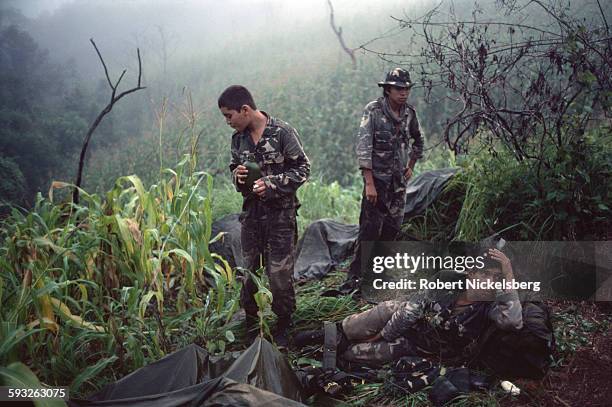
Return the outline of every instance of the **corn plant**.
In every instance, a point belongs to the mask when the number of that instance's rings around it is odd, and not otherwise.
[[[186,342],[225,339],[216,351],[225,351],[225,343],[233,343],[234,335],[227,325],[238,306],[235,273],[225,260],[209,251],[209,244],[220,236],[212,237],[212,179],[209,174],[196,171],[192,156],[185,156],[174,169],[162,169],[159,181],[147,188],[136,175],[119,177],[112,188],[102,196],[81,191],[80,205],[54,202],[54,191],[75,186],[54,181],[46,199],[39,195],[32,211],[13,210],[0,229],[0,298],[3,304],[0,313],[0,366],[20,361],[28,366],[43,382],[56,385],[70,385],[73,393],[82,394],[160,357]]]
[[[257,314],[259,319],[260,334],[260,336],[271,336],[269,326],[265,318],[265,313],[270,308],[273,301],[273,296],[270,290],[266,286],[264,276],[264,268],[262,267],[255,273],[249,272],[250,277],[256,285],[258,291],[253,295],[258,308]]]

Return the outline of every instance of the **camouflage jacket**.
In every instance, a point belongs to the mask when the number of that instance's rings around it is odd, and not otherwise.
[[[374,177],[384,182],[390,182],[394,177],[403,181],[403,174],[410,158],[417,159],[423,158],[423,140],[415,109],[411,106],[406,104],[398,119],[392,113],[386,98],[382,97],[367,104],[364,110],[357,139],[356,152],[360,169],[372,169]],[[413,139],[412,146],[409,145],[409,139]]]
[[[262,136],[257,145],[254,144],[248,130],[242,133],[236,132],[232,135],[230,168],[234,185],[236,185],[235,169],[248,161],[256,162],[261,169],[263,179],[267,188],[264,196],[260,198],[254,192],[243,192],[243,210],[247,210],[252,205],[257,202],[262,202],[266,207],[281,208],[297,208],[299,204],[296,194],[297,189],[307,180],[310,172],[310,162],[304,151],[296,130],[286,123],[263,112],[269,118]]]
[[[496,301],[483,301],[460,307],[454,307],[453,303],[438,302],[427,298],[419,301],[407,301],[400,306],[383,329],[381,333],[384,339],[389,342],[403,336],[408,338],[417,346],[423,350],[437,353],[443,348],[451,352],[456,351],[462,352],[476,342],[482,333],[493,323],[499,328],[505,330],[519,330],[523,327],[522,308],[516,289],[508,291],[496,291]]]

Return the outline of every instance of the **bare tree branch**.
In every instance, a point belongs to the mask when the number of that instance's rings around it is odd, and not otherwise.
[[[107,67],[103,58],[98,48],[93,39],[94,38],[90,38],[90,41],[95,49],[96,52],[103,66],[106,78],[108,83],[112,90],[114,88],[110,79],[110,78]]]
[[[609,29],[608,23],[602,8],[599,0],[597,0],[598,7],[603,21],[605,25],[606,29],[606,33],[609,34],[610,30]]]
[[[112,108],[120,99],[129,94],[146,88],[141,86],[142,66],[140,52],[137,48],[138,65],[139,69],[138,76],[138,82],[136,87],[129,89],[116,96],[117,89],[127,70],[123,70],[114,85],[113,85],[109,75],[107,67],[103,58],[98,48],[92,38],[90,41],[94,47],[103,67],[108,84],[111,89],[111,98],[109,102],[101,111],[92,123],[87,131],[81,151],[79,161],[79,165],[75,185],[76,187],[73,192],[73,201],[76,205],[79,201],[79,189],[81,185],[85,158],[91,138],[96,129],[106,115],[111,112]]]
[[[342,36],[342,28],[340,27],[337,28],[335,23],[334,16],[334,11],[333,6],[331,0],[328,0],[328,4],[330,9],[330,24],[333,31],[337,37],[342,48],[349,56],[352,62],[353,69],[356,69],[356,64],[355,49],[350,48],[346,46],[345,42]]]

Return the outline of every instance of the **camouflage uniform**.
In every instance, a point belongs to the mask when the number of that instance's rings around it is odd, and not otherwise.
[[[342,327],[347,339],[353,344],[340,356],[343,360],[360,364],[381,365],[408,355],[435,356],[445,359],[469,357],[482,333],[493,323],[500,329],[509,330],[520,330],[523,325],[521,304],[516,290],[496,292],[495,302],[478,302],[459,307],[454,305],[454,301],[432,299],[427,297],[418,301],[385,301],[367,311],[347,317],[342,321]],[[362,342],[380,332],[383,338],[376,342]]]
[[[349,270],[349,278],[361,278],[362,241],[392,241],[398,236],[403,219],[406,196],[406,182],[404,173],[410,159],[421,159],[423,151],[423,140],[415,110],[412,106],[405,104],[398,119],[392,112],[387,98],[380,98],[366,105],[363,115],[357,139],[356,151],[360,169],[371,169],[378,197],[375,205],[368,201],[363,192],[359,223],[360,227],[355,256]],[[412,147],[409,144],[409,138],[413,139]],[[369,253],[362,257],[367,258]]]
[[[248,130],[242,133],[236,132],[232,135],[230,168],[237,188],[235,173],[236,168],[248,161],[255,162],[259,165],[266,188],[264,197],[260,197],[251,191],[243,192],[243,211],[240,217],[241,225],[241,244],[246,267],[252,272],[260,268],[260,256],[262,255],[273,298],[272,309],[279,318],[289,318],[295,309],[295,298],[293,283],[294,249],[297,237],[296,214],[299,204],[295,191],[307,180],[310,170],[310,162],[303,149],[297,131],[286,123],[263,113],[269,118],[260,141],[255,145]],[[258,289],[252,279],[246,278],[241,294],[241,303],[247,314],[253,316],[257,314],[258,308],[253,296]]]

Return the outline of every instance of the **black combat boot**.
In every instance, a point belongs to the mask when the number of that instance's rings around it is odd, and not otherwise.
[[[273,340],[276,345],[279,349],[287,349],[289,344],[289,335],[288,331],[291,326],[291,317],[279,317],[276,324],[273,335]]]
[[[259,333],[259,319],[257,316],[246,314],[245,319],[244,325],[245,331],[245,336],[247,345],[251,345],[257,337]]]
[[[299,332],[293,336],[293,343],[296,348],[300,349],[306,346],[323,345],[324,341],[324,329],[319,329],[317,330],[308,330]]]
[[[319,329],[317,330],[308,330],[299,332],[293,335],[293,344],[298,350],[306,346],[323,345],[325,337],[325,329]],[[337,335],[337,348],[338,354],[343,353],[350,345],[350,344],[343,331],[341,322],[336,323]]]

